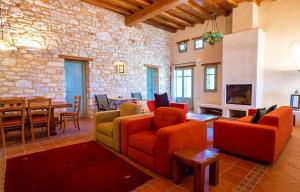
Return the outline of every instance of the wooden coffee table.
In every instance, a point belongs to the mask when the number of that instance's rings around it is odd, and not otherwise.
[[[210,115],[195,113],[188,113],[187,115],[187,119],[190,120],[195,120],[207,122],[212,122],[217,120],[222,117],[214,115]]]
[[[209,165],[209,183],[213,185],[217,185],[219,181],[219,154],[217,150],[207,150],[201,151],[197,149],[195,149],[188,148],[176,152],[172,155],[174,155],[173,164],[173,173],[172,177],[173,181],[177,184],[182,180],[184,167],[188,166],[192,166],[194,170],[194,192],[204,192],[205,178],[205,167]]]

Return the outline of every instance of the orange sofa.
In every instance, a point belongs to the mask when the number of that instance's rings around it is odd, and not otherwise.
[[[207,145],[207,124],[199,121],[186,121],[186,114],[184,110],[170,107],[161,107],[156,109],[153,115],[142,116],[123,120],[122,122],[121,137],[121,152],[126,156],[166,177],[171,176],[171,160],[173,152],[188,147],[193,148],[197,148],[201,150],[205,149]]]
[[[187,113],[189,109],[188,104],[186,103],[180,103],[170,102],[170,107],[174,107],[177,108],[182,109]],[[155,111],[156,108],[155,104],[155,100],[147,100],[147,104],[150,111],[151,112]]]
[[[250,109],[248,112],[248,116],[242,118],[235,121],[225,120],[219,120],[215,121],[213,131],[214,133],[213,146],[220,149],[231,153],[240,155],[258,160],[264,162],[268,163],[272,163],[276,161],[280,153],[283,149],[288,139],[291,135],[293,126],[293,115],[291,107],[284,106],[277,109],[265,115],[261,118],[257,124],[249,123],[256,110]]]

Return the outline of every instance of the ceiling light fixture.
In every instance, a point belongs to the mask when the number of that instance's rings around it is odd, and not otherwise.
[[[212,0],[211,7],[210,19],[208,20],[202,37],[204,41],[211,45],[214,45],[223,39],[224,35],[223,33],[219,31],[218,25],[216,20],[217,16],[217,15],[213,8],[214,4],[213,0]],[[210,31],[206,31],[208,27],[211,23],[211,29]]]
[[[3,20],[2,13],[2,9],[0,6],[0,20],[1,32],[0,47],[0,51],[10,51],[17,50],[17,48],[9,43],[8,41],[4,40],[4,31]]]

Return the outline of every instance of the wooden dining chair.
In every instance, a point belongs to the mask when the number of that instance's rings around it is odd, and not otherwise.
[[[34,129],[37,128],[46,128],[48,138],[50,138],[50,134],[51,114],[51,107],[52,99],[39,97],[39,98],[28,99],[28,115],[30,130],[32,137],[32,141],[36,140],[35,139],[35,134]]]
[[[63,125],[63,133],[65,132],[66,126],[68,120],[72,120],[76,129],[77,127],[80,131],[79,120],[80,111],[81,101],[81,96],[74,96],[74,100],[73,111],[71,112],[61,112],[60,115],[60,131],[62,128],[62,123]]]
[[[142,96],[140,92],[134,92],[136,93],[131,93],[131,97],[136,100],[142,100]]]
[[[21,131],[22,143],[25,144],[25,99],[23,98],[12,98],[8,99],[0,99],[0,131],[2,138],[2,143],[4,148],[6,145],[6,140],[5,136],[8,131],[12,131],[19,130]]]
[[[116,103],[110,102],[110,101],[107,96],[106,94],[101,94],[103,95],[95,95],[96,105],[97,105],[98,111],[103,111],[116,110],[117,108],[117,107]]]

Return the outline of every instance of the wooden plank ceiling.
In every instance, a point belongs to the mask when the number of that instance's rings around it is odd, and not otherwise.
[[[146,23],[173,33],[179,30],[183,30],[187,27],[191,27],[198,23],[203,24],[205,20],[209,19],[212,10],[219,16],[221,15],[228,16],[231,12],[233,8],[237,7],[240,2],[247,1],[255,2],[258,6],[263,0],[82,0],[82,1],[93,4],[112,11],[116,12],[125,16],[125,22],[127,26],[133,26],[141,22]]]

